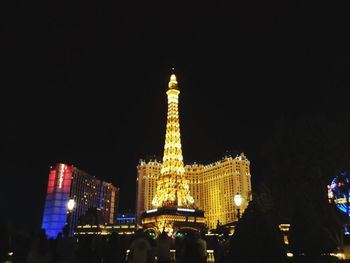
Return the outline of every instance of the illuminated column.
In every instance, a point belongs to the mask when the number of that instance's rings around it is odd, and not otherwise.
[[[157,183],[157,190],[154,198],[152,202],[153,206],[158,207],[170,206],[171,207],[191,207],[194,205],[194,201],[189,189],[188,181],[185,177],[184,172],[185,172],[184,168],[181,144],[179,119],[178,106],[178,97],[180,92],[177,85],[176,76],[172,73],[169,83],[167,92],[168,104],[168,109],[166,131],[163,161],[160,178]]]

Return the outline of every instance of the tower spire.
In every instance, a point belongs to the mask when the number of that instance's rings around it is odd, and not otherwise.
[[[174,74],[173,73],[170,77],[170,80],[168,85],[169,89],[178,89],[177,85],[178,83],[176,79],[176,75]]]
[[[184,168],[181,144],[179,119],[178,106],[178,97],[180,93],[177,80],[175,74],[171,74],[167,92],[168,103],[168,107],[166,131],[164,150],[163,161],[160,177],[157,183],[157,190],[152,203],[155,207],[162,207],[166,206],[177,207],[191,207],[195,204],[189,190],[188,180],[186,180],[184,173],[185,172]]]

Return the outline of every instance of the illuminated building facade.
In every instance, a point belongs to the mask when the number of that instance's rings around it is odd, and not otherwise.
[[[120,235],[133,235],[135,232],[136,227],[135,224],[125,224],[105,225],[101,224],[99,225],[77,225],[75,229],[74,235],[80,237],[92,235],[100,235],[104,236],[105,235],[109,235],[113,233],[116,233]]]
[[[115,224],[106,224],[103,219],[103,216],[100,208],[94,209],[90,208],[79,223],[75,228],[74,235],[78,237],[82,237],[92,235],[109,235],[115,233],[122,235],[130,235],[135,233],[136,226],[135,222],[135,218],[133,213],[118,213]]]
[[[137,181],[136,188],[137,186],[136,207],[136,219],[138,224],[142,223],[141,222],[141,213],[144,211],[149,210],[153,208],[152,201],[155,195],[157,186],[157,180],[160,176],[161,162],[154,160],[147,163],[141,160],[137,168]]]
[[[211,164],[206,165],[200,164],[193,164],[184,166],[181,147],[180,130],[178,110],[178,98],[179,92],[175,75],[172,75],[169,84],[167,93],[168,97],[168,111],[165,142],[163,160],[162,162],[156,160],[148,161],[140,160],[137,169],[137,181],[136,216],[138,224],[140,224],[145,211],[154,211],[155,208],[168,207],[181,207],[202,210],[205,212],[206,223],[208,228],[212,229],[216,227],[218,222],[223,225],[236,221],[238,217],[237,208],[234,203],[233,199],[236,194],[240,194],[243,198],[243,202],[239,209],[240,213],[243,213],[252,197],[251,185],[250,162],[243,153],[233,158],[229,156],[221,160]]]
[[[115,221],[119,196],[119,189],[111,184],[98,179],[78,169],[72,165],[67,165],[62,163],[50,168],[48,181],[47,192],[42,223],[42,228],[45,229],[47,236],[55,238],[59,232],[62,232],[63,227],[68,224],[71,236],[80,218],[84,215],[89,208],[99,208],[103,216],[104,224],[111,224]],[[66,206],[70,200],[73,205],[72,207]]]
[[[118,213],[117,216],[116,220],[116,224],[120,225],[125,224],[136,224],[136,220],[135,215],[134,213],[127,212],[125,213]]]
[[[240,208],[242,214],[252,198],[250,167],[250,162],[243,153],[234,158],[227,156],[221,160],[211,164],[205,165],[199,164],[185,165],[185,174],[189,182],[189,187],[192,195],[198,208],[205,211],[206,222],[209,229],[215,228],[218,221],[222,224],[226,224],[237,220],[237,210],[234,203],[233,198],[235,194],[242,194],[243,202]],[[153,208],[151,201],[153,196],[155,195],[157,180],[160,174],[160,163],[153,160],[148,162],[141,160],[137,168],[137,200],[144,200],[144,202],[138,202],[136,216],[139,219],[142,212]]]
[[[197,201],[198,206],[205,211],[205,214],[208,228],[211,229],[215,228],[218,222],[224,225],[237,220],[238,218],[237,208],[234,203],[234,196],[239,193],[244,200],[239,208],[242,215],[252,197],[251,186],[250,163],[249,161],[243,153],[242,153],[234,158],[226,156],[221,160],[209,165],[201,165],[195,164],[186,166],[187,176],[190,182],[190,188]]]

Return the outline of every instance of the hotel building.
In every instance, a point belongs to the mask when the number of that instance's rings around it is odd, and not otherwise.
[[[68,225],[70,235],[72,235],[75,227],[78,223],[80,218],[84,215],[89,208],[98,208],[101,212],[103,216],[103,224],[112,224],[115,222],[119,197],[119,188],[115,187],[111,183],[105,182],[71,165],[59,163],[54,167],[50,167],[47,190],[46,198],[42,222],[42,228],[45,230],[48,237],[56,238],[58,233],[62,231],[64,226]]]
[[[227,156],[221,160],[207,165],[199,164],[185,165],[185,175],[189,182],[190,191],[198,208],[205,211],[206,224],[209,229],[215,228],[218,222],[221,224],[226,224],[237,220],[237,211],[233,199],[235,194],[241,194],[243,201],[239,212],[243,213],[252,197],[250,167],[250,162],[243,153],[235,158]],[[140,160],[137,170],[137,206],[136,215],[138,223],[142,212],[153,208],[152,202],[157,186],[157,179],[160,174],[161,162],[154,160],[148,161]]]
[[[236,221],[244,211],[252,197],[250,167],[250,162],[243,153],[233,158],[227,156],[221,160],[211,164],[206,165],[200,164],[184,165],[182,153],[178,104],[180,91],[176,77],[173,73],[169,81],[167,93],[168,101],[168,113],[167,118],[163,160],[162,162],[155,160],[148,161],[140,160],[137,169],[137,184],[136,213],[137,223],[140,224],[145,211],[156,208],[169,207],[180,207],[195,209],[203,211],[207,227],[211,229],[215,228],[218,223],[222,225]],[[234,200],[234,195],[239,195],[244,199],[240,207],[235,207]]]

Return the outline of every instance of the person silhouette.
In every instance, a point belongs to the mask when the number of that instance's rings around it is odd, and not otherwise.
[[[165,231],[163,231],[159,236],[156,241],[156,248],[157,262],[160,263],[170,263],[171,261],[171,253],[170,251],[172,243],[172,239],[169,237]]]
[[[136,231],[134,240],[131,242],[130,246],[130,250],[128,258],[128,262],[133,263],[147,263],[152,254],[151,251],[151,245],[143,231],[139,229],[139,230]]]

